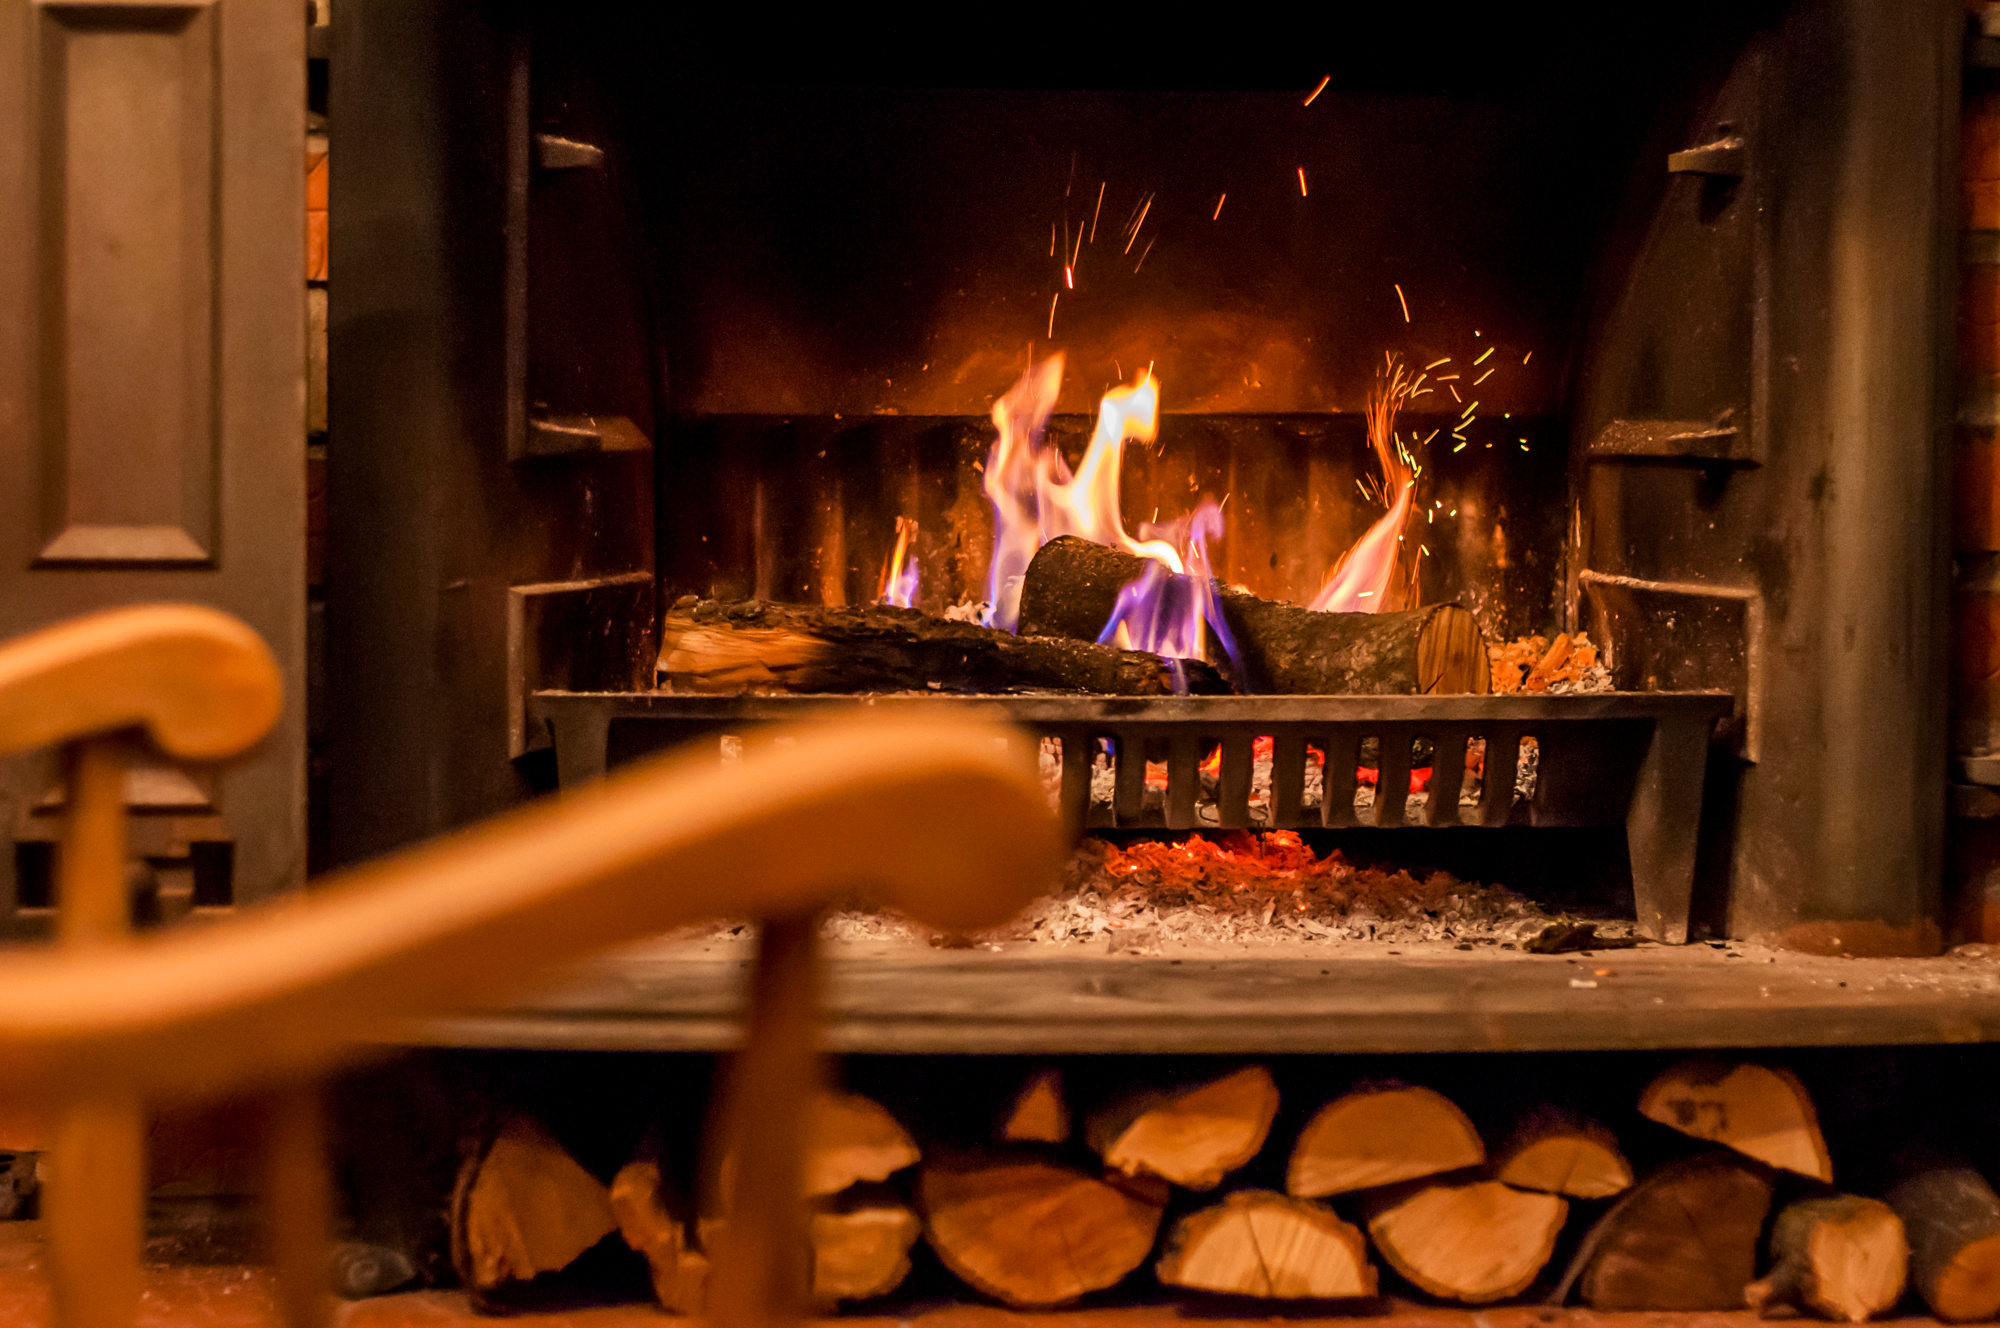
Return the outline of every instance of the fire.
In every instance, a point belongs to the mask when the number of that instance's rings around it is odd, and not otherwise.
[[[1417,479],[1422,470],[1394,435],[1396,415],[1422,379],[1408,379],[1402,365],[1391,361],[1386,376],[1379,374],[1366,408],[1368,439],[1382,468],[1381,492],[1389,510],[1341,557],[1309,607],[1320,611],[1377,612],[1394,606],[1389,602],[1400,559],[1404,530],[1412,511]]]
[[[995,542],[989,573],[986,624],[1013,630],[1018,622],[1021,579],[1039,546],[1062,535],[1073,535],[1157,561],[1176,574],[1187,570],[1179,551],[1167,541],[1134,539],[1125,532],[1119,505],[1123,445],[1129,437],[1148,443],[1157,435],[1158,385],[1146,370],[1133,383],[1112,388],[1102,399],[1093,438],[1074,474],[1058,449],[1045,444],[1043,436],[1060,387],[1065,361],[1060,353],[1030,367],[991,412],[998,434],[986,460],[983,485],[995,514]]]
[[[920,585],[920,571],[913,545],[919,526],[915,519],[898,516],[896,520],[897,537],[893,552],[884,565],[878,588],[877,603],[906,608],[914,608]]]

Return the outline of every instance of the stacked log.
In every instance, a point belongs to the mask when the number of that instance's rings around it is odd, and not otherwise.
[[[1831,1161],[1810,1096],[1796,1075],[1758,1064],[1689,1061],[1654,1078],[1632,1105],[1634,1116],[1666,1125],[1645,1150],[1676,1154],[1637,1172],[1606,1125],[1559,1104],[1538,1105],[1503,1124],[1492,1152],[1464,1109],[1432,1087],[1396,1081],[1360,1083],[1296,1114],[1304,1124],[1273,1141],[1281,1107],[1279,1083],[1264,1065],[1080,1094],[1052,1066],[1029,1071],[986,1118],[926,1148],[880,1103],[850,1093],[821,1093],[810,1106],[801,1191],[812,1211],[798,1259],[823,1310],[891,1294],[908,1277],[918,1239],[968,1288],[1018,1310],[1052,1309],[1127,1283],[1143,1265],[1172,1293],[1254,1315],[1242,1301],[1338,1314],[1391,1288],[1475,1307],[1542,1292],[1601,1312],[1757,1310],[1859,1322],[1893,1311],[1908,1286],[1941,1321],[1975,1321],[2000,1315],[2000,1193],[1955,1154],[1903,1161],[1881,1197],[1833,1191]],[[453,1247],[461,1277],[483,1303],[505,1309],[508,1290],[569,1269],[608,1241],[644,1256],[658,1303],[675,1315],[704,1314],[710,1256],[729,1215],[713,1198],[701,1210],[645,1149],[606,1184],[577,1163],[545,1128],[524,1117],[507,1120],[466,1165],[453,1201]],[[1574,1248],[1559,1279],[1550,1265],[1560,1245]]]

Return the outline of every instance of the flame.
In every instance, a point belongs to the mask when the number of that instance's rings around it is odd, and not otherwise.
[[[1045,445],[1043,436],[1061,384],[1065,358],[1059,353],[1031,367],[993,407],[992,417],[998,433],[987,457],[983,485],[995,514],[995,542],[989,570],[986,624],[1012,630],[1018,621],[1021,578],[1039,546],[1062,535],[1074,535],[1158,561],[1177,574],[1187,570],[1174,544],[1159,540],[1136,540],[1125,532],[1119,505],[1123,446],[1128,437],[1149,443],[1158,433],[1158,384],[1146,370],[1131,384],[1114,387],[1103,396],[1092,441],[1073,475],[1059,449]]]
[[[1221,610],[1220,598],[1206,551],[1207,541],[1222,534],[1222,512],[1213,501],[1205,499],[1185,523],[1184,544],[1188,552],[1185,573],[1170,572],[1165,560],[1149,559],[1141,575],[1121,588],[1099,641],[1159,655],[1171,661],[1209,658],[1208,641],[1212,630],[1225,656],[1240,670],[1240,657]],[[1176,663],[1172,672],[1177,691],[1186,691],[1186,679]]]
[[[920,571],[913,545],[919,527],[916,519],[897,516],[896,521],[897,537],[893,552],[884,565],[878,589],[877,603],[906,608],[914,607],[920,584]]]
[[[1386,501],[1388,509],[1338,561],[1309,607],[1317,611],[1378,612],[1390,607],[1389,592],[1395,579],[1404,528],[1412,510],[1417,477],[1421,470],[1395,437],[1394,425],[1397,414],[1417,384],[1405,375],[1403,367],[1392,360],[1386,378],[1379,373],[1366,407],[1368,439],[1382,468],[1381,492],[1386,496],[1393,488],[1395,497]]]

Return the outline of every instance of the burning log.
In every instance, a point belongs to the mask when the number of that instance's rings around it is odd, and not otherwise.
[[[1584,1302],[1597,1311],[1727,1310],[1740,1308],[1756,1270],[1759,1242],[1775,1189],[1768,1169],[1719,1151],[1680,1160],[1650,1174],[1604,1215],[1584,1239],[1552,1301],[1560,1305],[1579,1282]]]
[[[945,1266],[973,1287],[1015,1308],[1048,1308],[1116,1284],[1143,1262],[1153,1247],[1167,1196],[1166,1184],[1150,1178],[1097,1178],[1064,1165],[1030,1156],[1005,1154],[927,1161],[920,1174],[919,1195],[926,1238]]]
[[[1606,1198],[1628,1189],[1634,1180],[1631,1168],[1610,1131],[1596,1122],[1555,1108],[1542,1108],[1525,1117],[1498,1153],[1494,1173],[1497,1179],[1517,1188],[1586,1199]]]
[[[2000,1197],[1981,1174],[1968,1166],[1947,1162],[1910,1168],[1885,1196],[1906,1229],[1909,1252],[1909,1279],[1935,1317],[1950,1322],[1988,1320],[2000,1313]]]
[[[1799,1201],[1783,1209],[1774,1225],[1770,1243],[1772,1267],[1765,1277],[1745,1288],[1745,1303],[1763,1315],[1784,1307],[1802,1308],[1835,1319],[1857,1324],[1894,1305],[1904,1292],[1909,1253],[1903,1224],[1892,1208],[1878,1200],[1849,1195]]]
[[[578,1164],[547,1131],[524,1117],[509,1121],[483,1154],[471,1158],[461,1173],[451,1208],[451,1244],[454,1263],[463,1282],[479,1294],[565,1268],[618,1227],[607,1188]]]
[[[1383,1201],[1368,1221],[1369,1234],[1386,1261],[1410,1282],[1434,1295],[1478,1305],[1514,1295],[1528,1287],[1550,1260],[1569,1208],[1566,1200],[1556,1195],[1521,1191],[1489,1179],[1468,1184],[1429,1184],[1406,1196]]]
[[[1154,1175],[1193,1190],[1214,1189],[1228,1173],[1248,1162],[1263,1147],[1279,1104],[1278,1089],[1264,1066],[1252,1066],[1212,1082],[1180,1092],[1158,1091],[1126,1095],[1093,1115],[1086,1127],[1086,1139],[1109,1166],[1129,1176]]]
[[[1643,1116],[1697,1139],[1719,1143],[1771,1165],[1831,1183],[1832,1163],[1808,1091],[1791,1071],[1756,1065],[1697,1060],[1680,1064],[1659,1075],[1640,1096],[1639,1109]]]
[[[1048,1067],[1035,1073],[1012,1101],[998,1131],[999,1140],[1004,1143],[1031,1143],[1062,1144],[1070,1138],[1071,1118],[1062,1090],[1060,1071]]]
[[[1320,612],[1217,585],[1222,615],[1242,659],[1244,691],[1284,694],[1422,694],[1485,693],[1491,681],[1485,642],[1470,612],[1457,605],[1439,605],[1405,612],[1365,613]],[[1023,637],[1096,641],[1112,617],[1120,589],[1146,572],[1146,558],[1070,536],[1045,543],[1028,567],[1021,594],[1020,629]]]
[[[1155,1269],[1161,1284],[1193,1290],[1270,1299],[1343,1299],[1375,1296],[1377,1275],[1367,1258],[1365,1236],[1326,1205],[1265,1190],[1243,1190],[1228,1195],[1222,1203],[1185,1216],[1174,1226]]]
[[[716,601],[682,597],[664,618],[657,670],[660,682],[682,690],[714,694],[753,690],[799,692],[860,692],[928,689],[985,693],[1038,688],[1120,695],[1213,694],[1229,691],[1215,668],[1200,661],[1170,662],[1154,655],[1057,637],[1029,637],[889,606],[822,608],[753,601]]]
[[[1484,1163],[1485,1149],[1473,1126],[1457,1106],[1433,1090],[1417,1086],[1388,1084],[1359,1087],[1321,1108],[1301,1131],[1288,1164],[1287,1191],[1295,1197],[1315,1198],[1398,1183]]]
[[[692,1317],[702,1312],[709,1266],[707,1256],[692,1247],[685,1216],[674,1213],[665,1195],[661,1170],[655,1162],[644,1159],[627,1164],[614,1178],[608,1196],[619,1231],[628,1245],[647,1259],[655,1295],[662,1307],[675,1314]]]

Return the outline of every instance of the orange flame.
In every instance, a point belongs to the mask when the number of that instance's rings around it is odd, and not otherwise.
[[[1059,449],[1044,445],[1043,434],[1061,384],[1065,357],[1060,353],[1030,367],[991,412],[998,435],[987,456],[983,485],[995,513],[995,543],[989,573],[987,624],[1012,630],[1018,620],[1020,581],[1039,546],[1062,535],[1074,535],[1158,561],[1177,574],[1186,570],[1177,548],[1163,540],[1137,540],[1126,534],[1119,505],[1123,446],[1130,437],[1149,443],[1158,433],[1158,384],[1146,370],[1131,384],[1112,388],[1103,396],[1092,441],[1073,475]]]
[[[1394,435],[1396,415],[1417,384],[1406,376],[1402,366],[1392,361],[1386,377],[1379,373],[1366,408],[1368,439],[1382,468],[1381,491],[1389,508],[1337,562],[1323,586],[1308,607],[1318,611],[1377,612],[1390,608],[1390,589],[1395,581],[1404,528],[1411,514],[1419,468]]]
[[[916,519],[898,516],[896,520],[897,537],[893,552],[884,565],[878,588],[877,603],[906,608],[914,607],[920,584],[920,569],[912,546],[918,530]]]

